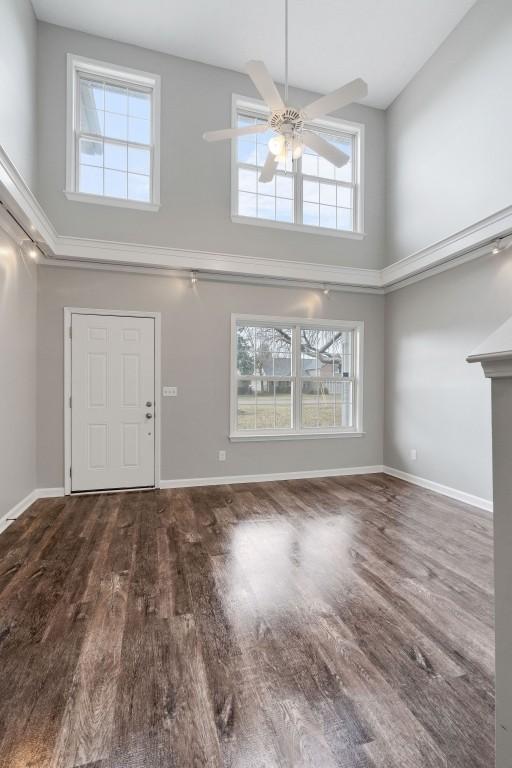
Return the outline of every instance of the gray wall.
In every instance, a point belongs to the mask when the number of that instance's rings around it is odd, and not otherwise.
[[[1,425],[0,454],[0,518],[36,487],[36,336],[37,268],[33,261],[23,256],[17,247],[0,228],[0,421]]]
[[[386,465],[488,499],[492,499],[490,383],[483,376],[480,366],[466,364],[465,357],[512,314],[512,249],[499,255],[482,258],[386,295],[385,414],[384,460]],[[410,448],[417,448],[417,461],[411,461]]]
[[[385,113],[380,110],[354,105],[340,113],[344,118],[366,123],[365,227],[368,234],[363,241],[293,232],[232,223],[230,217],[230,143],[208,144],[201,139],[204,130],[230,126],[232,92],[253,97],[258,95],[246,75],[45,24],[39,23],[38,87],[39,91],[39,200],[60,234],[253,256],[377,268],[383,260],[384,227]],[[162,75],[161,168],[161,210],[155,213],[67,201],[65,195],[66,56],[68,52],[157,73]],[[290,100],[300,105],[308,103],[315,95],[291,89]]]
[[[510,139],[512,104],[510,89],[512,66],[512,3],[508,0],[480,0],[411,82],[388,110],[388,183],[387,194],[388,216],[388,261],[395,261],[475,223],[481,219],[512,204],[512,143]]]
[[[37,25],[30,0],[1,0],[0,38],[0,143],[29,186],[33,188],[35,183],[36,161],[35,153],[36,99],[36,69]]]
[[[321,291],[273,287],[258,287],[216,282],[198,282],[195,288],[185,279],[60,267],[40,268],[38,312],[38,469],[40,486],[63,486],[63,306],[158,311],[162,312],[162,384],[178,386],[179,397],[163,399],[162,479],[168,479],[308,470],[382,464],[382,453],[384,297],[353,293],[332,293],[326,298]],[[364,437],[348,438],[246,443],[229,443],[229,390],[230,312],[357,320],[365,320],[365,348]],[[219,449],[227,450],[227,462],[219,463],[216,456]]]

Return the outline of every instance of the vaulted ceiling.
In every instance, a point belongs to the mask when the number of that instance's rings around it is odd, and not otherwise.
[[[363,77],[369,83],[368,105],[386,109],[472,6],[476,0],[336,0],[289,0],[290,46],[290,84],[319,92],[327,92],[356,77]],[[242,71],[247,59],[264,58],[273,77],[280,82],[284,79],[284,0],[86,0],[31,0],[39,19],[78,30],[223,67]]]

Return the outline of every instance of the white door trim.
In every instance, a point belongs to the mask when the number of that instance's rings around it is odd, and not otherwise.
[[[64,495],[71,495],[71,480],[70,476],[71,462],[71,409],[70,405],[71,391],[71,317],[73,313],[133,317],[142,317],[154,319],[155,325],[155,406],[154,417],[155,439],[155,487],[160,487],[161,473],[161,412],[162,408],[161,397],[161,314],[157,312],[145,312],[129,310],[112,310],[76,307],[64,307],[64,450]]]

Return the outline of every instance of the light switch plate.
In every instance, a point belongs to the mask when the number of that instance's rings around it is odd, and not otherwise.
[[[163,396],[166,397],[176,397],[178,393],[178,391],[177,387],[171,386],[164,386],[163,389]]]

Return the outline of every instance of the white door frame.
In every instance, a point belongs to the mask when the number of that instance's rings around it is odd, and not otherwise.
[[[111,310],[76,307],[64,307],[64,447],[64,494],[68,495],[72,494],[70,473],[71,465],[71,361],[72,341],[70,332],[71,326],[71,317],[73,313],[93,315],[122,316],[155,319],[155,405],[154,418],[155,440],[155,487],[159,489],[161,478],[161,412],[162,408],[161,399],[161,312],[151,312]],[[96,493],[101,491],[90,491]]]

